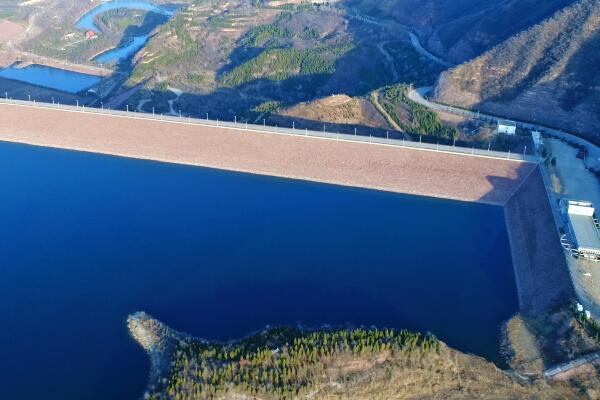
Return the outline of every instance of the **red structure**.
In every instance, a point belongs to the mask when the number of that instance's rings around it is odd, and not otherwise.
[[[88,39],[93,39],[97,36],[95,32],[91,30],[85,32],[85,37]]]

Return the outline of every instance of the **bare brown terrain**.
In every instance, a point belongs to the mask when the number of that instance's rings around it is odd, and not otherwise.
[[[314,101],[306,103],[301,103],[292,107],[283,110],[278,113],[280,115],[297,119],[306,119],[312,121],[329,123],[330,124],[341,124],[358,125],[368,127],[384,129],[390,129],[382,115],[377,111],[369,101],[364,98],[356,98],[345,95],[334,95],[324,98],[318,99]]]
[[[447,71],[440,76],[435,92],[436,99],[441,102],[479,110],[502,116],[539,123],[576,133],[589,140],[598,142],[597,129],[600,124],[600,109],[598,56],[600,17],[600,4],[594,0],[578,0],[542,22],[515,36],[476,58]]]
[[[0,106],[0,140],[146,159],[322,182],[404,193],[504,205],[534,168],[535,164],[507,160],[401,148],[393,146],[339,141],[328,139],[265,133],[140,119],[4,104]]]
[[[7,42],[17,36],[24,31],[24,27],[17,23],[9,20],[3,19],[5,20],[0,20],[0,45]]]

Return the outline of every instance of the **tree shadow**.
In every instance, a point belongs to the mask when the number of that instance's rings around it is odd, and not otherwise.
[[[396,40],[409,40],[394,33],[386,32],[383,28],[366,24],[348,17],[344,26],[344,34],[349,36],[355,47],[335,60],[335,73],[316,73],[296,75],[282,80],[266,77],[257,77],[248,82],[230,87],[220,86],[210,93],[197,93],[187,90],[175,101],[176,111],[194,117],[205,117],[207,112],[212,119],[234,120],[238,119],[252,122],[261,116],[261,112],[252,110],[265,102],[278,102],[281,107],[288,107],[301,102],[309,102],[332,94],[343,93],[353,96],[365,96],[373,90],[395,82],[385,58],[371,40],[393,36]],[[229,56],[229,62],[217,69],[217,79],[260,54],[273,48],[268,46],[260,47],[247,46],[245,35],[238,39],[235,47]],[[144,109],[147,113],[153,106],[156,112],[169,112],[167,105],[150,104]],[[121,62],[118,67],[119,72],[129,72],[132,58]],[[167,90],[156,90],[154,97],[162,99],[168,97]],[[277,115],[273,122],[278,124],[282,117]],[[150,96],[149,89],[140,95]],[[285,48],[290,45],[283,44],[278,48]],[[128,87],[123,87],[121,91],[126,91]]]

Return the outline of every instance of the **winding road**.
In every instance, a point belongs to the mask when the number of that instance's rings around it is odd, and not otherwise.
[[[500,119],[504,119],[509,117],[490,114],[472,110],[468,110],[452,106],[449,106],[434,102],[428,99],[426,95],[432,91],[434,87],[423,87],[411,90],[408,94],[409,99],[418,103],[434,111],[449,113],[487,122],[496,122]],[[554,128],[543,125],[529,123],[529,122],[514,120],[518,128],[538,131],[542,131],[551,136],[564,140],[573,145],[587,148],[590,159],[600,159],[600,148],[593,144],[579,137]]]
[[[418,36],[411,31],[409,31],[410,40],[415,50],[425,57],[438,64],[446,68],[454,67],[452,64],[436,56],[431,53],[422,46],[418,37]]]

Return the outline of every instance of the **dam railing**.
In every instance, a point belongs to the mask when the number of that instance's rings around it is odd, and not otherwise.
[[[352,142],[368,143],[421,150],[509,160],[539,163],[539,158],[534,155],[506,152],[472,147],[468,147],[411,141],[403,138],[382,137],[378,136],[329,132],[325,130],[321,131],[293,128],[287,128],[276,126],[251,124],[246,122],[224,121],[209,119],[194,118],[190,116],[177,116],[102,108],[86,107],[82,105],[68,105],[57,103],[45,103],[41,102],[0,98],[0,104],[6,104],[17,106],[59,110],[69,112],[87,113],[106,116],[156,121],[169,123],[221,128],[242,131],[248,131],[259,133],[278,134],[309,137]]]

